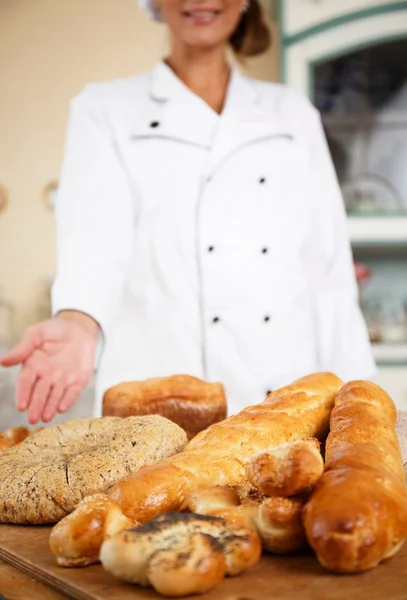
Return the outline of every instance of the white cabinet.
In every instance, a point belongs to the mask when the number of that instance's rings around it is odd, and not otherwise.
[[[354,246],[368,246],[407,247],[407,215],[405,216],[350,216],[348,219],[348,231],[351,241]]]
[[[386,41],[405,38],[407,34],[407,5],[406,1],[380,0],[279,0],[279,20],[281,29],[282,51],[282,79],[292,87],[304,93],[309,93],[312,86],[313,68],[331,58]]]
[[[380,15],[392,11],[397,12],[405,3],[403,0],[395,1],[389,0],[285,0],[280,0],[280,16],[283,16],[284,36],[298,36],[311,29],[317,30],[322,28],[326,28],[327,24],[333,25],[337,25],[344,21],[348,22],[360,18],[368,18],[376,15]]]

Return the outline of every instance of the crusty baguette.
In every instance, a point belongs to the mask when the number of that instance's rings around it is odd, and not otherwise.
[[[105,393],[103,399],[103,415],[124,417],[153,414],[159,414],[178,424],[186,432],[189,439],[209,426],[226,418],[227,406],[224,389],[221,383],[209,383],[198,378],[186,375],[174,375],[169,377],[153,378],[143,381],[125,382],[108,389]]]
[[[84,497],[95,493],[104,492],[117,481],[147,464],[151,464],[182,450],[187,441],[185,432],[176,424],[158,415],[125,418],[109,417],[94,419],[76,419],[54,427],[46,428],[29,436],[25,440],[0,454],[0,522],[42,524],[55,522],[70,513]]]
[[[401,454],[395,429],[396,411],[393,401],[381,388],[370,382],[356,381],[347,384],[338,394],[331,418],[331,428],[326,444],[326,455],[325,472],[317,484],[303,512],[303,519],[309,542],[314,549],[321,564],[330,570],[340,573],[354,573],[374,568],[384,559],[396,553],[407,536],[407,489]]]
[[[199,487],[218,485],[232,485],[245,479],[245,464],[256,454],[287,442],[312,437],[322,438],[328,433],[330,416],[336,394],[344,383],[331,373],[320,373],[305,377],[270,394],[263,403],[246,408],[238,414],[212,426],[199,434],[189,442],[183,452],[159,464],[142,468],[137,473],[118,482],[109,492],[109,496],[119,504],[127,516],[142,523],[161,513],[182,510],[189,493]]]

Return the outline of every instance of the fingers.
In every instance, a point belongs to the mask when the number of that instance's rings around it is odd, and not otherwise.
[[[50,394],[51,388],[50,380],[44,379],[38,379],[33,387],[31,397],[29,401],[28,412],[28,419],[31,424],[35,424],[39,421],[43,411],[45,405]]]
[[[6,367],[18,365],[26,360],[35,349],[40,345],[42,337],[42,330],[40,326],[35,326],[28,329],[20,342],[7,354],[0,359],[0,364]]]
[[[58,410],[58,413],[63,413],[70,409],[77,399],[83,387],[76,384],[74,384],[66,388],[62,398],[60,399],[57,410]]]
[[[35,383],[37,379],[36,373],[27,367],[24,367],[19,375],[16,386],[16,406],[19,411],[24,411],[28,408]]]
[[[43,422],[50,422],[55,416],[57,412],[58,406],[65,393],[65,386],[59,382],[51,387],[49,395],[41,414],[41,418]]]

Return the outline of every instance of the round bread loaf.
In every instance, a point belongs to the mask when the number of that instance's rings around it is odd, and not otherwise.
[[[182,450],[187,440],[185,432],[176,424],[158,415],[125,418],[107,417],[96,419],[76,419],[55,427],[45,428],[33,434],[17,445],[3,451],[0,455],[0,522],[42,524],[56,522],[74,510],[77,505],[85,496],[104,491],[124,477],[136,472],[142,466],[155,463]]]

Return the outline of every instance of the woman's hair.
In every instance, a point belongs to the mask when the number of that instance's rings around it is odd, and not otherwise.
[[[264,20],[263,13],[259,0],[249,0],[247,11],[243,14],[240,22],[230,39],[230,44],[236,55],[243,57],[250,57],[258,55],[266,51],[269,47],[271,43],[271,34],[269,29]]]

